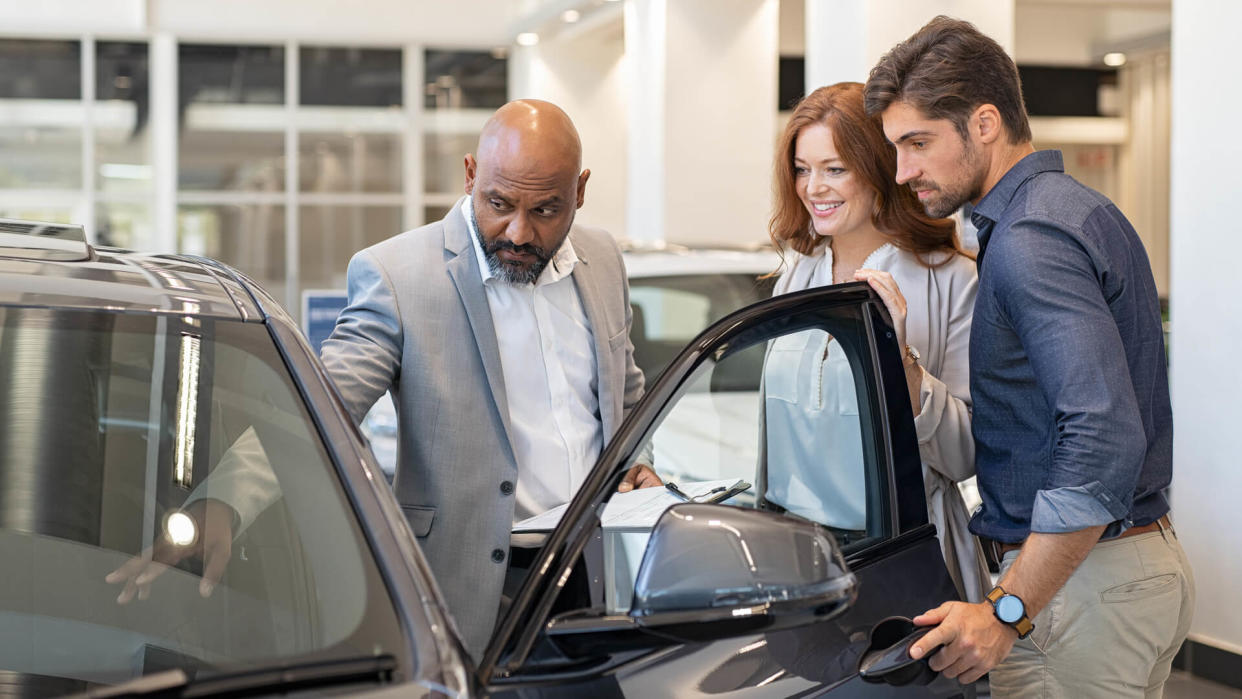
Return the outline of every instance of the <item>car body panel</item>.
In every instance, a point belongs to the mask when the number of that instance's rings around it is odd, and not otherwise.
[[[253,305],[239,307],[237,299],[240,295],[220,281],[209,268],[188,258],[125,252],[106,248],[96,248],[92,259],[81,261],[50,261],[6,257],[0,247],[0,305],[201,316],[242,320],[258,320]]]

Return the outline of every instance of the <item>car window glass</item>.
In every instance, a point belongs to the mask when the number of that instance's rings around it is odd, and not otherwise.
[[[56,693],[128,680],[137,675],[171,668],[224,670],[310,654],[320,657],[401,652],[395,612],[321,441],[265,326],[207,319],[10,308],[0,310],[0,408],[6,427],[0,433],[0,544],[6,571],[0,584],[0,652],[8,672],[59,682]],[[202,559],[193,555],[168,569],[152,582],[148,597],[117,604],[123,585],[106,582],[105,577],[174,533],[175,516],[208,499],[227,503],[233,515],[231,551],[219,583],[207,598],[201,594]],[[186,540],[196,543],[209,525],[200,521]]]
[[[733,311],[770,296],[774,280],[761,278],[753,274],[686,274],[661,276],[633,277],[629,280],[632,317],[631,337],[635,359],[649,383],[659,375],[686,343],[711,324]]]
[[[742,482],[751,486],[723,502],[724,506],[765,508],[825,524],[847,553],[886,537],[886,474],[876,453],[869,407],[875,389],[868,389],[869,363],[860,323],[835,322],[831,328],[792,329],[762,337],[745,348],[734,346],[718,360],[706,359],[686,380],[646,438],[632,464],[651,455],[656,473],[691,497],[706,492],[710,498]],[[610,495],[601,520],[602,602],[609,614],[628,611],[635,577],[644,556],[651,529],[662,510],[683,500],[666,488]]]

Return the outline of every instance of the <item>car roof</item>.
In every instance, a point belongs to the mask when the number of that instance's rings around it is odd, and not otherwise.
[[[264,308],[255,300],[250,283],[232,269],[204,258],[154,254],[89,246],[78,227],[62,226],[52,230],[45,224],[0,220],[0,305],[185,315],[259,321],[265,317]]]
[[[623,254],[628,276],[639,279],[648,277],[729,274],[761,275],[775,271],[782,263],[779,255],[773,248],[762,248],[753,250],[718,248],[683,248],[671,247],[666,249],[626,250]]]

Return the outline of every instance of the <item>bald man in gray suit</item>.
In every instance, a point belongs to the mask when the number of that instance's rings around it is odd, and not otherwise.
[[[576,129],[564,112],[550,103],[528,100],[504,105],[486,125],[475,156],[465,156],[465,196],[442,220],[382,242],[355,255],[348,269],[349,304],[323,348],[323,361],[357,421],[386,390],[392,392],[399,418],[399,454],[394,490],[471,652],[482,653],[494,624],[506,570],[512,523],[569,500],[643,389],[643,375],[634,362],[629,334],[631,315],[625,271],[618,246],[608,233],[572,224],[591,171],[581,169],[581,147]],[[621,489],[661,484],[651,469],[637,468],[628,473]]]

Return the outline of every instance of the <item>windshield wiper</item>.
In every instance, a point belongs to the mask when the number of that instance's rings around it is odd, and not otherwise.
[[[209,675],[192,679],[181,668],[144,676],[118,685],[96,689],[73,697],[84,699],[110,699],[120,697],[169,698],[220,697],[246,697],[266,695],[278,691],[282,693],[305,689],[366,682],[381,684],[393,682],[397,664],[393,655],[380,655],[269,666]]]

